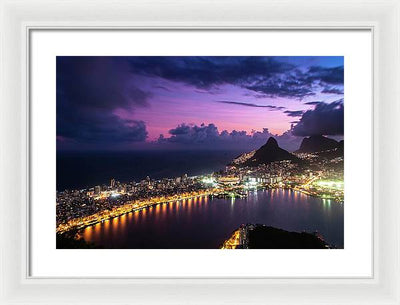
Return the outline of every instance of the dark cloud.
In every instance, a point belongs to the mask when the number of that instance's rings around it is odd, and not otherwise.
[[[147,75],[156,76],[166,79],[183,82],[187,83],[199,88],[208,88],[212,86],[228,83],[236,83],[255,80],[260,76],[271,76],[277,73],[283,73],[294,68],[289,64],[279,62],[270,57],[192,57],[161,57],[155,56],[153,57],[135,57],[129,58],[133,72]]]
[[[243,96],[248,97],[253,97],[259,99],[264,99],[269,97],[268,95],[264,94],[251,93],[247,92],[248,93],[243,94]]]
[[[172,91],[168,88],[164,86],[159,85],[155,85],[157,86],[154,86],[154,88],[159,89],[161,89],[165,91],[171,92]]]
[[[237,105],[242,106],[250,107],[267,108],[273,110],[281,110],[285,109],[285,107],[270,105],[259,105],[251,103],[240,102],[228,101],[216,101],[220,103],[221,103]]]
[[[264,94],[253,94],[252,96],[256,98],[262,99],[265,98],[270,97],[268,95]]]
[[[191,126],[183,124],[182,124],[177,127],[168,131],[172,135],[185,135],[189,134],[192,128]]]
[[[291,70],[281,74],[277,74],[270,77],[260,77],[255,81],[249,84],[242,84],[246,89],[254,91],[266,97],[277,97],[302,98],[309,96],[315,95],[313,88],[313,81],[308,78],[304,73],[296,69]]]
[[[225,93],[223,89],[217,87],[213,87],[213,88],[202,89],[198,90],[194,90],[194,92],[202,94],[207,94],[216,95],[220,94]]]
[[[306,111],[302,116],[300,120],[293,128],[293,134],[299,136],[326,135],[343,135],[344,131],[344,112],[343,99],[339,100],[329,104],[325,103],[320,103],[316,104],[315,109]]]
[[[288,115],[286,116],[295,117],[299,117],[303,115],[301,114],[305,113],[301,110],[295,111],[287,110],[283,112],[286,114]]]
[[[308,78],[313,81],[320,81],[327,84],[334,84],[343,85],[344,81],[344,68],[345,67],[341,66],[330,68],[323,67],[317,66],[312,66],[314,67],[310,67],[307,73],[308,74]]]
[[[217,127],[213,124],[206,125],[202,124],[201,126],[193,125],[189,125],[182,123],[182,124],[173,129],[169,130],[171,137],[163,140],[171,143],[192,144],[200,144],[205,143],[209,144],[215,142],[213,141],[218,140],[219,134]]]
[[[276,138],[280,146],[288,150],[293,151],[298,149],[302,139],[293,135],[290,130],[281,135],[274,135],[264,128],[262,132],[258,131],[254,131],[249,134],[245,131],[240,131],[234,130],[230,132],[224,130],[220,132],[215,124],[201,124],[200,126],[191,124],[182,123],[175,128],[170,130],[169,133],[170,137],[160,136],[157,142],[160,145],[170,145],[176,148],[183,147],[187,148],[204,149],[238,150],[245,151],[256,149],[265,144],[268,138],[272,136]]]
[[[106,144],[110,143],[114,144],[132,142],[144,141],[147,137],[147,133],[145,124],[143,121],[131,120],[124,120],[114,115],[100,112],[95,115],[88,115],[85,113],[80,112],[72,116],[66,115],[57,122],[60,131],[58,135],[65,139],[79,143],[79,142],[95,144],[100,143]],[[64,128],[65,125],[69,128]]]
[[[147,101],[150,95],[133,84],[128,62],[120,58],[110,57],[57,57],[57,136],[66,141],[72,141],[78,143],[111,143],[144,141],[147,136],[145,122],[138,120],[124,120],[113,113],[120,108],[131,112],[134,108],[147,106]]]
[[[302,98],[316,94],[315,93],[314,87],[323,84],[340,84],[340,72],[343,72],[343,67],[332,68],[312,67],[307,71],[302,71],[294,65],[289,63],[280,61],[273,57],[256,57],[258,56],[246,57],[242,56],[236,57],[155,57],[134,57],[128,58],[132,72],[137,74],[149,76],[154,76],[169,80],[188,84],[204,91],[214,92],[219,85],[230,84],[242,87],[255,92],[258,97],[275,97]]]
[[[303,104],[310,105],[317,105],[323,103],[322,101],[313,101],[311,102],[307,102]]]
[[[342,95],[344,94],[343,89],[334,87],[325,87],[322,92],[322,93],[333,94]]]

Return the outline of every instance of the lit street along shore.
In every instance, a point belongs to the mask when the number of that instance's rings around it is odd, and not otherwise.
[[[223,244],[240,225],[247,223],[257,223],[264,224],[290,231],[303,232],[317,232],[322,235],[327,243],[338,248],[343,248],[343,204],[330,199],[324,199],[310,196],[294,190],[276,189],[249,191],[248,196],[241,198],[213,198],[205,196],[171,202],[167,204],[160,204],[125,214],[85,228],[80,232],[85,240],[106,248],[178,249],[219,249]]]

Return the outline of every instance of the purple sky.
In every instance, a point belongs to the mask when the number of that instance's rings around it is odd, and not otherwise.
[[[267,137],[276,134],[279,145],[290,150],[296,149],[304,136],[322,134],[341,138],[343,134],[343,57],[57,57],[57,150],[98,150],[163,149],[201,149],[205,148],[249,150],[263,144]]]

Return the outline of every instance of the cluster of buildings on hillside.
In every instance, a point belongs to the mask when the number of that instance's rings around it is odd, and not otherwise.
[[[138,200],[146,200],[156,197],[170,197],[174,195],[204,190],[208,187],[201,181],[201,177],[189,177],[185,174],[184,176],[169,179],[153,180],[148,177],[139,182],[134,182],[122,183],[112,178],[109,185],[99,185],[88,189],[76,190],[66,190],[61,192],[57,192],[57,203],[56,207],[57,217],[57,225],[68,221],[72,219],[86,216],[97,213],[103,210],[110,210],[118,206],[122,206],[127,202]]]
[[[148,177],[138,182],[121,183],[112,178],[109,185],[98,185],[88,189],[76,190],[68,190],[57,192],[57,225],[79,218],[86,217],[106,210],[110,211],[129,202],[138,201],[148,202],[152,198],[169,198],[173,196],[206,191],[215,194],[243,195],[244,191],[260,188],[269,188],[273,187],[290,188],[312,195],[335,199],[341,201],[343,197],[343,187],[337,187],[332,184],[319,185],[314,182],[322,180],[343,181],[343,167],[341,163],[337,167],[330,161],[322,161],[309,154],[303,157],[311,161],[310,166],[306,168],[289,160],[272,162],[268,164],[262,164],[255,167],[243,167],[232,164],[227,166],[225,170],[208,175],[203,175],[190,177],[186,174],[178,177],[155,180]]]

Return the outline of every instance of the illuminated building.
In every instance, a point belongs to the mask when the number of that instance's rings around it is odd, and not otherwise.
[[[233,185],[238,184],[240,183],[240,179],[239,177],[231,176],[226,176],[224,177],[220,177],[218,180],[218,182],[224,185]]]

